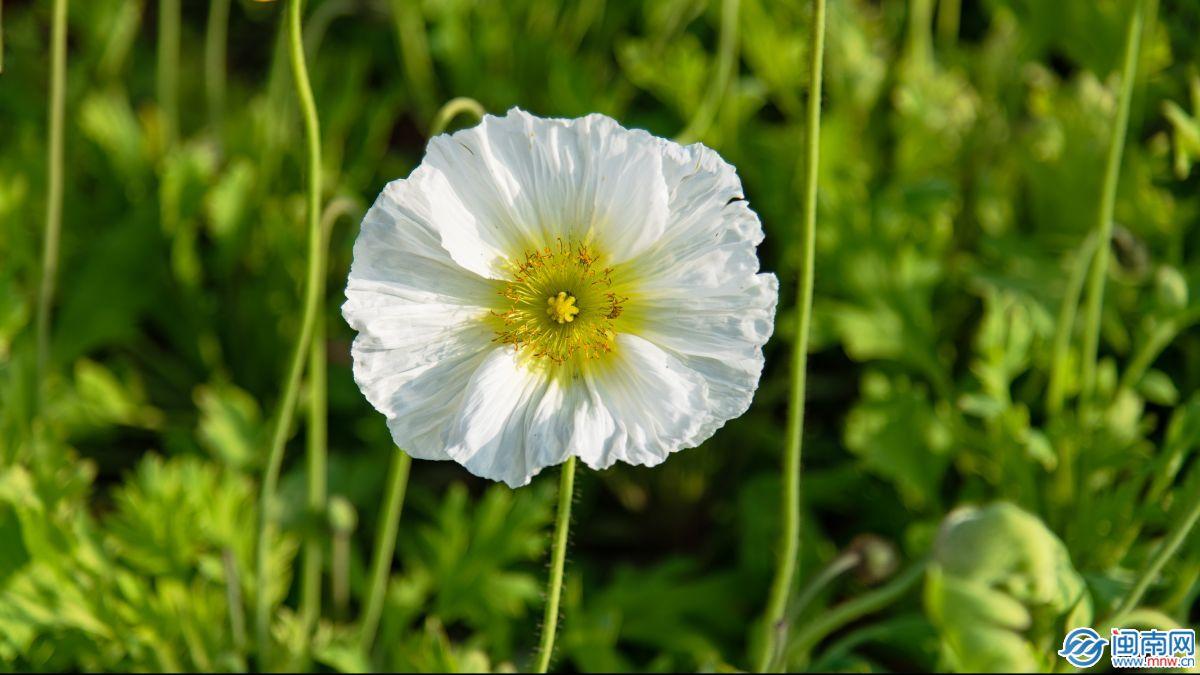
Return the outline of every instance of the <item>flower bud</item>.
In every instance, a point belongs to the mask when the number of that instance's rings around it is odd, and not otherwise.
[[[1163,265],[1158,268],[1155,277],[1155,291],[1158,302],[1162,307],[1172,310],[1179,310],[1185,308],[1188,303],[1188,288],[1187,281],[1178,269],[1169,265]]]
[[[350,501],[343,497],[334,495],[329,501],[328,512],[330,527],[336,534],[351,534],[357,527],[357,514],[355,508]]]
[[[889,542],[881,537],[871,534],[863,534],[854,538],[848,546],[848,551],[857,555],[858,563],[855,568],[856,577],[863,583],[869,585],[875,585],[891,577],[894,573],[898,564],[898,557],[895,547]]]

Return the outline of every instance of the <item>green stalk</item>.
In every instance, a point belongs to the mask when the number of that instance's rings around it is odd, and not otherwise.
[[[769,666],[780,644],[785,643],[788,630],[785,615],[800,549],[801,485],[801,465],[808,347],[813,298],[821,91],[825,25],[825,0],[813,0],[812,30],[809,68],[811,87],[806,108],[804,180],[802,196],[803,216],[801,238],[803,246],[797,293],[796,337],[793,349],[787,435],[783,467],[782,527],[778,549],[777,571],[770,590],[765,617],[766,631],[755,661],[755,669],[761,673]]]
[[[321,293],[318,299],[317,319],[309,352],[307,436],[307,474],[308,510],[314,520],[325,511],[327,495],[327,396],[327,370],[326,331],[324,323],[324,300]],[[321,575],[323,564],[322,540],[314,531],[309,533],[304,545],[301,578],[300,614],[306,634],[311,634],[320,614],[321,598]]]
[[[1085,409],[1091,405],[1095,392],[1096,373],[1101,314],[1109,263],[1116,194],[1122,157],[1126,136],[1138,59],[1142,28],[1143,0],[1135,0],[1128,25],[1117,112],[1107,155],[1096,228],[1097,244],[1095,263],[1091,269],[1084,325],[1084,349],[1082,353],[1082,369],[1080,403]]]
[[[790,622],[799,618],[820,592],[826,588],[834,581],[860,564],[861,556],[858,552],[848,551],[837,556],[820,571],[797,596],[788,611],[788,618]]]
[[[39,290],[36,321],[37,353],[36,369],[38,393],[33,400],[40,401],[44,385],[49,357],[50,309],[54,297],[59,257],[63,194],[63,125],[66,71],[66,37],[68,4],[67,0],[54,0],[51,51],[51,93],[48,120],[49,127],[47,153],[48,168],[46,217],[43,243],[42,274]]]
[[[961,0],[940,0],[938,7],[937,20],[937,32],[939,41],[944,48],[953,45],[957,40],[960,28]]]
[[[206,95],[213,137],[219,141],[223,139],[223,125],[226,84],[226,51],[228,24],[231,0],[211,0],[205,43],[205,79]]]
[[[324,285],[326,276],[325,261],[322,260],[315,326],[309,354],[309,399],[307,429],[308,510],[316,523],[326,519],[327,501],[327,350],[326,340]],[[307,635],[311,633],[320,615],[321,601],[321,576],[323,565],[322,540],[314,534],[305,541],[303,560],[300,608],[300,614]],[[327,251],[333,225],[340,216],[353,212],[358,206],[355,200],[344,197],[330,201],[320,221],[321,251]]]
[[[332,536],[331,587],[334,620],[338,622],[347,621],[350,592],[349,576],[350,572],[350,543],[357,526],[357,514],[352,504],[345,497],[335,496],[328,502],[328,520]]]
[[[1137,385],[1150,367],[1162,352],[1173,343],[1177,336],[1200,321],[1200,309],[1193,309],[1158,324],[1146,339],[1133,354],[1120,378],[1118,388],[1132,388]]]
[[[536,673],[544,673],[548,671],[553,652],[559,614],[559,608],[574,488],[574,481],[576,458],[571,455],[563,466],[560,479],[558,508],[552,550],[550,576],[548,582],[547,599],[543,621],[543,630],[538,653]]]
[[[788,648],[789,653],[795,655],[805,655],[815,646],[828,635],[867,615],[880,611],[903,596],[919,582],[926,568],[928,560],[922,560],[884,586],[845,602],[812,618],[796,636]]]
[[[256,601],[256,636],[259,653],[259,669],[264,670],[268,660],[271,605],[268,588],[270,544],[275,534],[277,514],[273,502],[307,355],[316,328],[325,257],[319,220],[320,208],[320,145],[318,116],[308,76],[302,44],[301,15],[302,0],[289,0],[286,17],[288,47],[296,92],[304,122],[306,157],[306,188],[308,243],[308,266],[300,331],[295,343],[271,437],[269,452],[260,495],[260,523],[257,546]]]
[[[823,590],[844,574],[855,568],[861,561],[860,553],[849,551],[839,555],[827,565],[811,580],[790,605],[786,614],[786,621],[790,624],[795,623],[809,606]],[[768,671],[773,672],[782,672],[785,668],[785,651],[777,648],[770,661]]]
[[[366,606],[361,624],[360,647],[363,653],[369,655],[378,627],[387,590],[387,583],[395,551],[397,534],[411,466],[411,457],[398,448],[392,457],[383,511],[379,520],[376,535],[370,581],[366,598]]]
[[[429,137],[435,136],[444,132],[450,121],[461,114],[469,114],[479,121],[486,114],[486,110],[477,100],[467,97],[457,97],[448,101],[438,110],[430,126]]]
[[[246,643],[245,617],[242,601],[240,576],[238,573],[236,560],[232,549],[227,547],[222,550],[222,560],[226,584],[226,598],[233,645],[240,659],[242,658]]]
[[[1175,554],[1186,539],[1200,517],[1200,489],[1192,495],[1192,500],[1185,517],[1181,520],[1177,521],[1161,547],[1142,571],[1134,585],[1117,608],[1110,623],[1115,625],[1138,605],[1152,581],[1156,579],[1166,564]]]
[[[436,98],[434,81],[435,77],[429,51],[425,22],[420,3],[413,0],[391,0],[390,2],[398,48],[406,77],[411,86],[421,123],[428,121],[432,113]]]
[[[1056,323],[1049,377],[1046,392],[1046,411],[1048,419],[1055,420],[1061,414],[1064,402],[1070,343],[1087,274],[1096,252],[1096,237],[1094,233],[1086,238],[1077,253],[1070,272]],[[1059,457],[1054,472],[1054,497],[1060,506],[1070,505],[1074,499],[1074,463],[1075,447],[1072,439],[1067,439],[1058,446]]]
[[[721,9],[721,19],[718,38],[717,69],[711,85],[684,131],[680,133],[676,140],[682,144],[692,143],[701,139],[711,126],[720,106],[725,99],[736,68],[738,41],[738,26],[739,0],[722,0]]]
[[[164,149],[173,148],[178,132],[178,83],[180,48],[180,29],[181,15],[180,0],[160,0],[158,23],[157,86],[158,103],[161,109]]]
[[[1065,378],[1067,374],[1067,360],[1071,337],[1084,285],[1090,265],[1095,253],[1096,237],[1090,234],[1077,252],[1071,268],[1056,323],[1049,377],[1046,393],[1046,412],[1048,417],[1056,417],[1061,413],[1065,396]]]

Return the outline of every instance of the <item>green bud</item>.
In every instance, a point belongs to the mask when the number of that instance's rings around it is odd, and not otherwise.
[[[1182,273],[1175,267],[1168,265],[1163,265],[1158,268],[1155,277],[1155,290],[1157,299],[1161,306],[1173,310],[1185,309],[1188,303],[1188,287],[1187,282]]]
[[[942,525],[926,581],[925,598],[926,612],[943,637],[946,660],[957,670],[985,672],[1045,670],[1051,666],[1053,657],[1037,646],[1062,638],[1049,633],[1062,624],[1087,625],[1091,620],[1091,604],[1085,583],[1073,567],[1064,544],[1035,516],[1011,504],[999,503],[982,508],[960,508],[951,513]]]
[[[848,546],[848,551],[857,555],[858,563],[855,569],[856,576],[865,584],[872,585],[877,584],[891,577],[894,573],[898,565],[898,558],[895,547],[888,541],[878,536],[870,534],[863,534],[854,538]]]
[[[343,497],[336,495],[330,498],[328,509],[328,515],[331,529],[336,533],[343,534],[353,533],[357,526],[357,514],[355,508],[350,501]]]

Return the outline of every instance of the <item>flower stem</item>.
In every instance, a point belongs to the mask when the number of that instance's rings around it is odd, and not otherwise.
[[[787,609],[785,620],[790,624],[794,623],[800,617],[821,591],[825,590],[831,584],[845,573],[853,569],[860,563],[860,557],[858,553],[848,551],[841,554],[824,567],[816,576],[812,578]],[[786,651],[782,649],[776,648],[767,669],[771,672],[780,672],[785,670]]]
[[[1151,583],[1158,575],[1184,542],[1200,517],[1200,490],[1195,490],[1186,516],[1181,520],[1177,521],[1161,547],[1143,570],[1132,588],[1117,608],[1111,621],[1114,625],[1137,606]]]
[[[800,593],[790,607],[788,612],[789,620],[793,620],[802,615],[805,609],[815,600],[819,593],[844,574],[852,570],[861,563],[860,553],[848,551],[839,555],[822,569],[807,585]]]
[[[788,631],[785,614],[792,587],[800,548],[801,466],[808,344],[813,299],[821,92],[825,26],[825,0],[812,0],[813,9],[810,56],[810,90],[806,108],[804,179],[802,198],[802,257],[799,272],[795,340],[793,348],[787,436],[783,466],[782,526],[776,574],[770,590],[765,617],[766,631],[754,666],[760,673],[768,667],[779,645],[784,642]]]
[[[174,146],[178,130],[178,80],[180,49],[180,29],[181,15],[180,0],[160,0],[158,21],[157,90],[158,103],[162,114],[163,144],[164,149],[168,150]]]
[[[543,630],[538,655],[536,672],[544,674],[548,671],[553,652],[558,621],[560,600],[574,488],[574,481],[576,458],[572,455],[563,466],[560,479],[558,507],[551,559],[551,566],[548,584],[547,599],[543,621]]]
[[[320,208],[320,145],[318,116],[308,76],[302,44],[301,19],[302,0],[289,0],[286,17],[288,46],[295,87],[304,123],[306,152],[306,221],[308,232],[308,266],[300,330],[295,343],[274,424],[259,502],[260,514],[256,563],[256,635],[260,670],[265,670],[269,651],[270,606],[269,581],[272,572],[269,568],[270,546],[277,524],[273,501],[305,364],[317,321],[325,257],[319,220]]]
[[[413,0],[391,0],[390,5],[400,57],[421,122],[424,123],[430,119],[437,98],[435,92],[435,76],[430,55],[422,4]]]
[[[711,126],[720,106],[725,99],[737,64],[739,0],[721,0],[721,18],[718,37],[716,73],[707,92],[684,131],[680,133],[676,140],[682,144],[692,143],[701,139]]]
[[[225,575],[226,599],[233,644],[240,660],[242,658],[246,643],[245,619],[241,591],[241,582],[237,567],[236,559],[232,549],[227,547],[222,550],[222,562]]]
[[[486,110],[477,100],[467,97],[457,97],[448,101],[438,110],[431,124],[428,136],[432,137],[444,132],[450,121],[461,114],[469,114],[477,119],[481,119],[486,114]]]
[[[1067,373],[1069,347],[1082,292],[1096,248],[1096,237],[1090,234],[1077,252],[1070,271],[1056,323],[1052,352],[1051,364],[1046,393],[1046,413],[1048,417],[1055,418],[1061,413],[1065,396],[1065,380]]]
[[[1094,396],[1101,314],[1109,262],[1113,224],[1113,216],[1121,162],[1126,136],[1139,52],[1142,28],[1143,0],[1135,0],[1128,24],[1117,111],[1107,154],[1096,227],[1097,237],[1097,249],[1089,280],[1088,296],[1085,312],[1080,403],[1085,409],[1091,405]]]
[[[1132,388],[1136,386],[1160,354],[1173,343],[1176,337],[1200,321],[1200,309],[1194,308],[1162,322],[1157,325],[1146,339],[1133,354],[1119,380],[1118,388]]]
[[[41,281],[39,289],[36,325],[37,356],[36,367],[38,393],[33,400],[41,401],[49,357],[50,307],[54,298],[58,264],[63,195],[63,125],[66,71],[66,37],[68,0],[54,0],[51,51],[51,92],[48,120],[49,127],[47,153],[48,178],[45,228],[44,232]]]
[[[314,521],[325,512],[327,492],[326,466],[327,462],[327,359],[323,293],[318,293],[318,311],[309,353],[307,439],[308,510]],[[314,531],[306,538],[303,554],[300,614],[306,634],[310,634],[320,614],[321,598],[321,575],[323,564],[322,539]]]
[[[309,357],[309,393],[307,446],[308,509],[314,523],[327,521],[327,357],[324,286],[326,274],[325,261],[322,261],[320,288],[317,295],[316,319]],[[321,576],[324,558],[321,539],[316,535],[314,527],[304,546],[300,608],[300,613],[306,633],[310,635],[320,615],[321,601]],[[340,197],[329,201],[320,220],[321,250],[327,252],[333,224],[340,216],[354,212],[358,207],[358,201],[347,197]]]
[[[206,95],[213,138],[220,142],[223,138],[224,105],[226,86],[226,51],[228,24],[231,0],[211,0],[205,43],[205,79]]]
[[[937,34],[942,47],[952,46],[957,40],[960,27],[961,0],[939,0],[937,16]]]
[[[816,616],[798,633],[788,648],[788,651],[805,655],[824,638],[835,631],[869,614],[879,611],[899,599],[919,582],[928,564],[928,559],[924,559],[885,585],[841,604]]]
[[[361,624],[360,646],[363,653],[369,654],[377,631],[387,590],[386,586],[395,552],[397,534],[411,466],[411,456],[397,448],[392,458],[383,510],[380,517],[376,534],[370,580],[366,597],[366,606]]]

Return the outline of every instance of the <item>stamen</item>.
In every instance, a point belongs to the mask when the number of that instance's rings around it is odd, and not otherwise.
[[[508,306],[492,314],[504,322],[495,339],[537,359],[545,359],[557,365],[576,358],[598,358],[611,351],[616,333],[615,320],[621,315],[623,298],[612,292],[611,269],[597,266],[599,257],[585,245],[572,245],[559,240],[556,246],[526,252],[522,260],[513,263],[511,280],[498,292]]]

